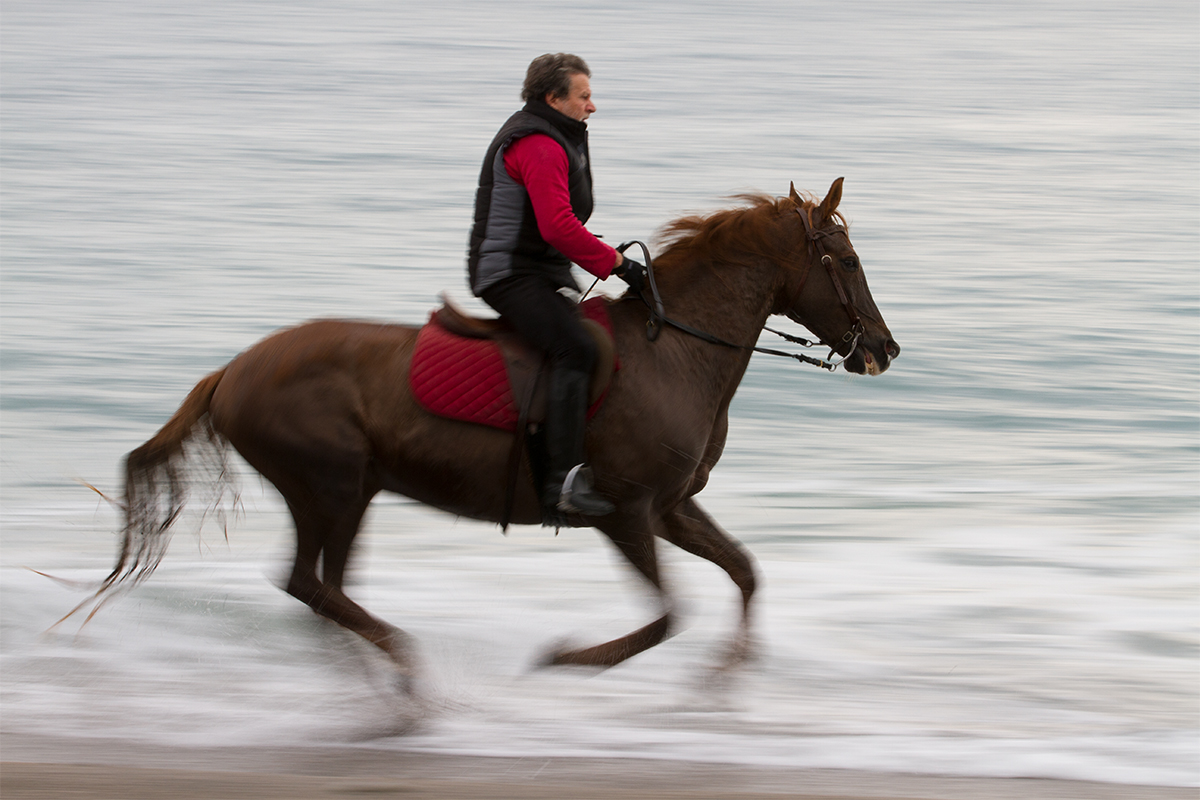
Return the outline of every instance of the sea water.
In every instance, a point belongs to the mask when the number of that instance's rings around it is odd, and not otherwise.
[[[616,756],[1184,785],[1200,785],[1197,604],[1200,515],[1200,112],[1200,12],[1194,2],[818,3],[442,3],[436,4],[11,0],[0,32],[2,303],[0,724],[6,734],[109,738],[172,745],[351,745],[451,753]],[[652,598],[595,531],[497,527],[449,517],[393,496],[377,499],[360,537],[349,592],[369,609],[416,635],[423,667],[419,708],[397,694],[382,658],[277,589],[290,564],[290,522],[274,489],[246,471],[239,516],[181,534],[154,578],[92,619],[48,628],[85,595],[28,570],[86,583],[107,574],[119,519],[97,490],[117,497],[120,458],[161,426],[197,380],[272,330],[319,316],[421,322],[443,291],[473,309],[462,266],[478,164],[493,132],[514,109],[528,60],[545,51],[576,51],[590,62],[597,112],[590,122],[597,209],[589,227],[612,242],[648,238],[673,217],[731,206],[736,192],[786,193],[789,181],[819,196],[845,175],[844,210],[876,300],[904,353],[881,378],[835,375],[756,355],[732,407],[728,448],[700,502],[759,559],[758,659],[733,677],[712,673],[736,621],[737,591],[718,569],[663,544],[664,571],[686,625],[668,642],[600,675],[530,668],[554,641],[599,642],[647,622]]]

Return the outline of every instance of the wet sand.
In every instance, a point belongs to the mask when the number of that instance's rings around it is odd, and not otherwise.
[[[336,800],[371,798],[498,800],[569,798],[573,800],[665,800],[675,798],[746,800],[760,798],[952,800],[1026,800],[1033,797],[1051,800],[1181,800],[1200,796],[1196,789],[1032,779],[956,778],[834,770],[793,770],[636,759],[506,758],[400,753],[364,747],[310,748],[233,748],[175,749],[101,740],[61,739],[13,734],[0,736],[0,796],[5,800],[138,800],[169,797],[178,800]]]

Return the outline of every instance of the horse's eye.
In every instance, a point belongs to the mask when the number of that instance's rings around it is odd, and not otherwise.
[[[842,259],[841,264],[848,271],[854,271],[858,269],[859,265],[857,257],[852,256]]]

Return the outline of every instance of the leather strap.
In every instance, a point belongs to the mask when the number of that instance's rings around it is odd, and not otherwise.
[[[508,474],[503,509],[500,521],[502,532],[506,535],[508,526],[511,522],[516,492],[519,480],[521,464],[525,441],[528,435],[529,416],[536,390],[541,378],[546,371],[546,362],[544,358],[540,363],[533,377],[529,382],[519,412],[517,424],[514,434],[514,440],[511,446],[507,468]],[[535,484],[535,492],[539,488]]]

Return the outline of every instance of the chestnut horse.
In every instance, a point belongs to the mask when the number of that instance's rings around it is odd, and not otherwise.
[[[613,377],[606,402],[588,425],[587,450],[598,490],[616,505],[615,513],[583,522],[601,530],[657,591],[659,614],[650,624],[615,640],[579,649],[559,648],[546,663],[611,666],[662,641],[672,625],[672,608],[660,580],[654,540],[661,538],[723,568],[742,592],[741,616],[729,659],[745,657],[757,574],[752,557],[705,513],[696,501],[725,445],[728,410],[767,318],[780,313],[802,324],[841,355],[847,371],[880,375],[899,351],[873,300],[838,208],[843,182],[838,178],[820,204],[791,190],[786,198],[746,197],[748,206],[673,222],[655,268],[656,291],[669,322],[652,342],[646,334],[649,298],[626,295],[608,305],[622,368]],[[348,555],[368,505],[380,490],[399,493],[457,516],[498,522],[506,505],[506,469],[513,433],[431,415],[413,401],[407,379],[417,327],[333,320],[312,322],[272,335],[198,383],[166,426],[126,458],[125,525],[118,563],[90,601],[99,605],[115,590],[132,586],[149,576],[164,555],[170,530],[184,504],[187,466],[207,447],[221,467],[229,444],[280,491],[295,522],[297,542],[294,566],[285,590],[316,611],[380,647],[407,676],[412,670],[411,648],[403,631],[373,616],[342,592]],[[514,523],[538,524],[542,519],[538,494],[526,463],[511,508]]]

